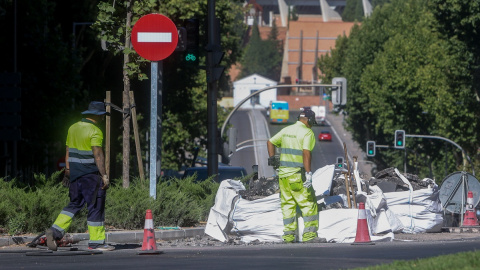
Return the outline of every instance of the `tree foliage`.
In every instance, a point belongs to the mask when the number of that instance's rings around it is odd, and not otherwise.
[[[472,82],[475,66],[471,64],[475,54],[470,43],[446,35],[437,29],[442,27],[427,1],[395,1],[377,8],[369,18],[365,19],[361,26],[354,26],[348,38],[339,38],[335,49],[325,57],[321,57],[319,65],[327,80],[335,76],[345,76],[348,81],[348,102],[346,107],[348,128],[353,132],[353,137],[359,144],[364,146],[367,140],[375,140],[378,144],[391,145],[395,129],[403,129],[408,134],[441,136],[455,141],[471,156],[475,156],[479,138],[478,125],[479,108],[475,93],[472,89]],[[461,153],[450,145],[437,140],[407,138],[406,142],[408,150],[408,169],[428,176],[440,176],[449,171],[461,169]],[[403,154],[398,151],[383,151],[378,151],[375,159],[380,168],[388,166],[403,167]],[[446,159],[450,162],[448,168],[444,168]]]
[[[15,1],[16,9],[13,1],[3,1],[0,5],[0,52],[2,61],[0,61],[0,72],[17,72],[21,74],[21,82],[19,86],[22,93],[20,100],[22,104],[21,123],[21,129],[22,139],[18,143],[17,167],[19,172],[17,176],[27,180],[34,180],[32,171],[51,171],[55,166],[58,159],[65,153],[64,146],[68,126],[79,119],[79,111],[85,108],[89,100],[97,98],[83,78],[85,63],[84,59],[88,57],[88,52],[80,50],[74,45],[84,41],[85,25],[74,26],[75,34],[71,31],[73,22],[87,22],[92,14],[91,1],[74,2],[46,0],[27,0],[25,1]],[[5,150],[6,154],[12,157],[13,150]],[[58,11],[63,8],[63,13]]]
[[[361,0],[347,0],[345,6],[345,7],[341,15],[342,15],[342,20],[346,22],[355,22],[353,21],[362,22],[364,19],[364,14],[363,1]],[[386,3],[391,2],[391,0],[369,0],[370,3],[372,7],[372,9],[375,9],[375,7],[380,6]]]
[[[252,27],[252,31],[249,43],[246,47],[244,55],[241,61],[241,70],[240,77],[245,77],[255,73],[265,77],[276,81],[280,80],[281,65],[282,59],[282,50],[281,45],[277,39],[278,33],[278,29],[274,22],[268,38],[264,41],[260,35],[258,25],[254,24]]]
[[[363,8],[362,1],[354,0],[347,0],[346,3],[345,7],[342,14],[342,20],[348,22],[358,21],[362,21],[364,17],[364,12]]]
[[[69,125],[81,119],[81,114],[92,100],[104,100],[106,91],[112,91],[112,104],[122,104],[123,74],[123,58],[126,53],[131,61],[125,68],[132,82],[132,89],[135,93],[136,109],[140,119],[149,119],[149,84],[150,65],[136,54],[131,47],[125,48],[125,36],[132,28],[125,26],[127,9],[132,11],[132,25],[143,15],[150,13],[163,13],[180,26],[182,19],[196,17],[200,19],[200,66],[205,64],[207,9],[207,0],[197,1],[174,0],[166,1],[147,0],[137,1],[103,1],[89,0],[77,1],[59,0],[17,1],[17,9],[14,13],[14,1],[7,0],[0,3],[0,51],[2,58],[0,62],[0,72],[21,72],[22,106],[22,140],[18,145],[18,170],[33,181],[33,172],[41,171],[47,173],[55,172],[57,160],[65,154],[65,139]],[[184,154],[195,146],[204,149],[207,122],[206,111],[206,88],[205,71],[186,64],[180,52],[176,52],[164,61],[163,124],[164,147],[162,168],[177,168],[186,162]],[[226,54],[221,64],[228,67],[239,59],[241,52],[240,38],[245,30],[242,21],[242,1],[216,0],[216,15],[221,21],[221,45]],[[112,138],[119,137],[122,116],[117,112],[112,111]],[[149,122],[140,120],[139,125],[141,138],[145,137]],[[112,139],[112,155],[121,152],[122,143]],[[229,91],[228,76],[223,76],[220,91]],[[117,163],[112,165],[112,177],[118,177],[121,170]],[[105,40],[109,51],[102,51],[100,39]],[[223,124],[223,111],[219,109],[219,127]],[[141,145],[148,149],[147,142],[142,138]],[[16,30],[16,48],[12,41]],[[15,28],[13,19],[17,15]],[[133,142],[131,153],[135,153]]]
[[[187,153],[195,147],[206,149],[207,108],[206,103],[206,77],[204,71],[188,65],[184,59],[182,53],[176,52],[163,61],[164,72],[163,76],[162,141],[162,169],[179,169],[181,165],[187,163]],[[131,48],[123,48],[125,34],[129,34],[136,21],[144,15],[151,13],[161,13],[168,17],[178,24],[181,24],[183,19],[198,18],[200,23],[200,48],[205,48],[207,44],[207,1],[188,1],[184,0],[156,1],[151,0],[147,1],[114,1],[103,1],[98,4],[99,13],[94,26],[100,37],[109,43],[109,50],[114,54],[126,54],[130,56],[131,62],[127,67],[129,76],[134,80],[134,91],[147,88],[149,84],[138,82],[148,78],[148,62],[142,58]],[[216,17],[220,19],[221,25],[221,45],[224,51],[228,52],[225,56],[222,64],[229,66],[236,61],[240,54],[240,39],[243,29],[238,26],[241,19],[242,9],[239,1],[223,1],[216,1]],[[128,28],[125,25],[125,18],[129,9],[132,13],[132,27]],[[201,49],[200,63],[205,65],[206,52]],[[223,124],[224,115],[219,115],[219,127]]]

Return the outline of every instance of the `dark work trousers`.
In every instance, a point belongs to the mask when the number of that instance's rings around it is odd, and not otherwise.
[[[105,201],[106,197],[106,191],[100,188],[103,186],[101,177],[97,174],[88,174],[79,178],[75,181],[70,184],[69,194],[70,202],[63,210],[71,213],[75,215],[84,207],[85,203],[87,204],[88,215],[87,216],[87,221],[98,222],[103,222],[104,220]],[[96,200],[93,199],[96,194]]]
[[[100,233],[104,231],[105,207],[106,191],[100,188],[103,186],[101,175],[96,174],[87,174],[70,183],[69,193],[70,201],[68,205],[62,210],[53,226],[56,230],[55,234],[55,238],[62,238],[65,232],[71,224],[73,218],[86,204],[88,212],[87,217],[87,222],[89,225],[89,230],[100,228]],[[90,240],[95,239],[95,242],[102,242],[104,238],[104,232],[101,236],[96,232],[90,232]],[[95,227],[90,227],[91,224]]]

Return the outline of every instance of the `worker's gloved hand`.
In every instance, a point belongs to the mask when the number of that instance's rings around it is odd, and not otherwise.
[[[275,156],[272,156],[268,158],[268,166],[274,166],[274,162]]]
[[[69,187],[70,185],[70,175],[69,170],[65,169],[64,177],[63,177],[62,181],[62,185],[66,187]]]
[[[306,179],[304,183],[303,184],[304,187],[306,188],[310,188],[312,185],[312,172],[306,172],[305,175],[305,179]]]
[[[271,166],[275,168],[275,169],[279,167],[280,165],[279,157],[274,155],[274,156],[269,157],[268,160],[268,166]]]
[[[103,185],[102,188],[103,189],[105,190],[109,188],[109,184],[110,184],[109,180],[108,175],[103,175],[102,178]]]

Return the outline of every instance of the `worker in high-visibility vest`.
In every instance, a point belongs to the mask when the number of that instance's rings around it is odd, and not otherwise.
[[[65,176],[63,182],[69,189],[70,203],[60,212],[51,228],[46,230],[47,245],[50,250],[57,251],[57,241],[64,236],[66,231],[70,226],[74,217],[86,204],[88,212],[87,221],[89,236],[88,248],[98,250],[105,251],[114,250],[113,246],[105,244],[105,207],[106,191],[109,186],[109,179],[106,173],[104,155],[102,147],[103,139],[103,133],[99,127],[99,125],[104,119],[107,113],[104,102],[94,101],[89,104],[88,110],[83,112],[84,118],[80,121],[74,124],[69,128],[66,143],[66,161]]]
[[[305,227],[302,237],[302,242],[324,242],[317,237],[318,224],[319,220],[318,209],[312,185],[311,154],[316,142],[314,134],[311,127],[316,124],[315,118],[315,114],[312,110],[306,109],[299,114],[297,123],[284,128],[270,139],[267,143],[269,158],[268,162],[270,166],[278,167],[281,205],[283,217],[284,229],[283,240],[287,243],[295,242],[297,225],[296,217],[297,211],[297,205],[300,209],[303,217]],[[275,148],[280,148],[280,157],[275,156]]]

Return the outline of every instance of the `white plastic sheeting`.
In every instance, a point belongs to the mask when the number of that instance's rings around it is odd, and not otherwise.
[[[414,191],[394,192],[384,193],[390,210],[400,219],[404,227],[402,232],[409,233],[440,232],[443,222],[443,213],[441,203],[439,200],[439,190],[437,185],[432,188],[424,189]]]
[[[247,243],[257,239],[263,242],[277,242],[282,241],[283,229],[283,219],[280,204],[280,198],[279,194],[274,194],[268,197],[252,201],[241,199],[238,200],[232,212],[231,219],[233,223],[233,227],[232,231],[238,235],[242,236],[242,241]]]
[[[225,242],[228,238],[227,234],[228,217],[232,209],[233,204],[235,200],[239,198],[238,191],[241,190],[245,190],[245,188],[240,181],[230,180],[225,180],[221,182],[221,183],[216,195],[215,202],[214,206],[210,210],[209,216],[205,230],[205,233],[211,236],[220,241]]]
[[[255,240],[266,242],[281,242],[283,231],[283,219],[280,206],[280,195],[276,194],[260,199],[252,201],[244,200],[237,191],[246,189],[240,181],[230,180],[224,180],[221,184],[216,196],[215,205],[211,208],[205,231],[205,233],[222,242],[228,241],[228,234],[240,236],[242,241],[248,243]],[[392,241],[396,232],[412,233],[433,232],[439,231],[443,222],[441,204],[438,197],[438,187],[413,191],[383,193],[379,187],[371,186],[369,195],[363,192],[357,192],[356,203],[365,202],[366,213],[371,241]],[[328,242],[345,243],[351,243],[355,241],[358,218],[358,209],[330,209],[319,212],[319,237],[326,238]],[[334,165],[329,165],[319,169],[313,174],[312,183],[318,203],[328,205],[334,202],[340,202],[346,206],[346,199],[345,195],[329,196],[334,172]],[[298,236],[303,233],[303,218],[298,217]]]

